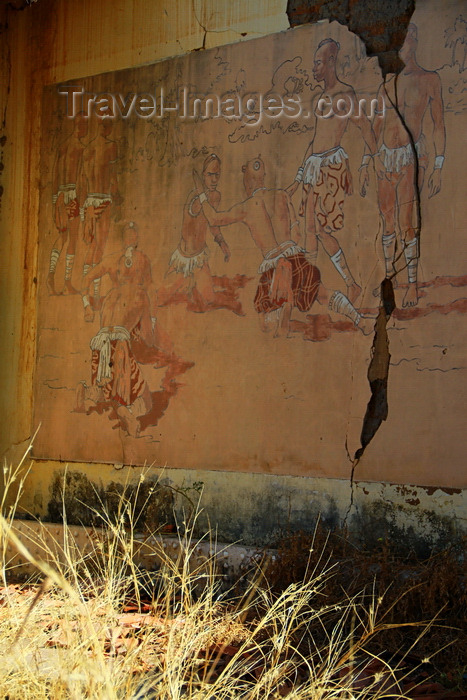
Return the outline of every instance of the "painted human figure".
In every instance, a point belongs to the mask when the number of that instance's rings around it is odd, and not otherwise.
[[[223,292],[215,290],[209,264],[210,252],[206,241],[209,231],[224,254],[224,261],[229,262],[230,252],[228,245],[218,227],[210,225],[203,212],[198,192],[190,191],[184,207],[181,236],[179,244],[171,256],[166,277],[167,283],[158,288],[159,305],[167,305],[180,294],[184,293],[196,298],[197,307],[201,311],[217,308],[227,308],[237,313],[242,314],[241,303]],[[221,174],[221,162],[218,156],[212,153],[205,159],[202,172],[203,191],[212,208],[217,209],[221,199],[221,194],[217,188]]]
[[[398,271],[396,263],[402,256],[397,254],[397,230],[401,234],[403,250],[403,262],[407,268],[408,286],[402,305],[407,308],[418,304],[417,276],[419,255],[419,243],[414,221],[416,170],[418,164],[418,185],[420,192],[423,187],[428,160],[428,155],[423,125],[425,114],[429,113],[433,125],[434,165],[428,181],[429,198],[436,195],[441,189],[441,171],[444,163],[445,141],[444,110],[440,79],[437,73],[423,69],[417,64],[416,51],[418,42],[416,25],[410,22],[404,44],[399,52],[405,66],[399,75],[393,76],[379,88],[378,100],[384,100],[385,108],[384,119],[375,117],[374,128],[379,144],[379,153],[384,165],[384,176],[378,180],[378,199],[383,229],[382,242],[386,276],[391,279]],[[363,195],[368,182],[368,165],[371,155],[365,154],[362,161],[360,183]],[[399,110],[402,120],[394,107]]]
[[[344,224],[344,201],[346,196],[352,194],[352,181],[347,154],[340,143],[349,124],[355,125],[359,130],[371,154],[375,154],[377,149],[375,137],[368,116],[360,110],[354,88],[338,79],[336,68],[339,45],[335,40],[328,38],[320,42],[314,56],[313,75],[316,81],[323,83],[323,90],[319,97],[314,114],[315,120],[313,137],[307,149],[294,181],[287,190],[292,197],[301,182],[303,187],[303,200],[302,207],[305,217],[306,250],[311,261],[316,260],[319,241],[347,286],[347,297],[354,304],[361,292],[361,288],[350,271],[343,251],[337,237]],[[382,175],[382,163],[375,157],[374,164],[378,178]]]
[[[79,214],[78,185],[81,175],[85,145],[82,140],[87,135],[87,120],[82,113],[75,116],[73,133],[59,146],[53,168],[53,193],[52,198],[54,223],[58,233],[51,250],[47,283],[47,288],[50,295],[56,295],[55,278],[56,267],[62,251],[66,249],[65,268],[65,276],[62,294],[66,295],[79,293],[72,285],[72,277],[80,220]]]
[[[151,393],[132,351],[132,342],[136,337],[148,346],[167,345],[167,339],[152,319],[152,304],[150,299],[152,287],[151,265],[148,257],[138,249],[138,230],[132,222],[123,231],[123,250],[105,257],[84,276],[81,290],[84,304],[85,320],[91,322],[94,318],[94,313],[90,305],[89,296],[91,284],[108,274],[114,286],[104,298],[100,312],[100,329],[91,341],[92,358],[91,367],[91,387],[82,382],[78,385],[76,410],[84,412],[84,401],[89,399],[97,403],[111,403],[131,436],[139,433],[139,419],[151,409]]]
[[[298,242],[298,228],[290,198],[284,190],[265,188],[265,166],[261,158],[257,157],[247,162],[242,168],[244,185],[247,198],[227,211],[216,211],[208,201],[202,190],[202,181],[198,174],[194,173],[195,182],[205,215],[211,225],[221,227],[240,222],[246,225],[256,246],[262,254],[263,260],[258,271],[260,276],[254,302],[255,309],[259,315],[261,326],[265,331],[274,322],[276,336],[288,336],[290,319],[293,308],[308,312],[315,300],[328,305],[333,311],[346,314],[364,334],[370,333],[375,322],[360,314],[345,295],[338,291],[330,294],[321,282],[320,270],[307,258],[306,252]]]
[[[99,125],[99,133],[88,145],[83,155],[84,179],[82,186],[85,193],[85,199],[80,211],[81,217],[84,223],[83,239],[87,246],[84,262],[83,276],[93,267],[101,262],[110,228],[112,202],[118,201],[120,197],[117,184],[116,165],[118,158],[117,142],[109,138],[112,131],[113,120],[106,118],[101,118]],[[96,300],[100,297],[100,279],[95,277],[93,295]]]

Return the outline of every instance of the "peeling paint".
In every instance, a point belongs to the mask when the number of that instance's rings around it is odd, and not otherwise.
[[[408,507],[380,500],[376,500],[370,504],[362,505],[353,515],[349,524],[353,536],[368,548],[376,548],[385,540],[390,541],[393,546],[405,555],[412,550],[418,557],[427,558],[437,551],[441,551],[449,546],[457,547],[463,551],[463,536],[458,531],[452,518],[438,514],[431,510],[418,507],[416,512],[411,508],[421,503],[410,503],[410,511]]]
[[[404,41],[408,24],[415,9],[415,0],[401,0],[397,2],[387,2],[383,0],[374,0],[355,2],[348,0],[288,0],[287,13],[291,27],[323,20],[336,21],[345,25],[362,40],[365,45],[368,56],[377,56],[384,77],[389,73],[397,73],[403,65],[399,57],[398,52]]]
[[[449,495],[457,494],[461,494],[462,493],[462,489],[444,487],[440,486],[436,487],[430,487],[420,486],[420,488],[423,488],[429,496],[433,495],[437,490],[439,490]]]

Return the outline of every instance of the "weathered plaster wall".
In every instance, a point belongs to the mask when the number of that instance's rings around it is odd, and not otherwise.
[[[40,140],[41,129],[40,110],[42,86],[152,62],[161,58],[272,33],[289,27],[285,2],[161,2],[91,2],[69,3],[40,1],[19,11],[3,4],[1,22],[6,41],[2,41],[2,67],[1,138],[6,137],[2,155],[5,168],[0,174],[2,235],[0,243],[1,276],[0,307],[3,311],[1,330],[2,355],[0,400],[1,452],[14,462],[24,449],[32,429],[32,388],[34,379]],[[218,527],[219,539],[232,540],[242,538],[249,544],[273,541],[284,529],[310,528],[320,513],[330,524],[344,521],[362,532],[371,532],[375,539],[388,533],[416,541],[426,535],[436,546],[465,528],[466,506],[461,489],[438,489],[404,485],[405,465],[394,464],[394,484],[358,482],[342,479],[292,477],[257,474],[170,469],[162,477],[183,488],[202,481],[204,514]],[[388,32],[384,19],[367,21],[364,27],[357,3],[339,3],[342,17],[331,14],[329,18],[349,22],[365,41],[376,34],[374,26],[380,26],[380,42],[373,42],[369,50],[382,52],[383,67],[396,59],[391,43],[402,40],[399,23]],[[45,517],[50,497],[50,485],[61,463],[40,461],[33,464],[22,506],[26,512]],[[138,478],[139,470],[119,465],[72,465],[96,482]],[[316,19],[311,7],[289,3],[288,14],[292,25],[300,22],[296,18]],[[317,3],[320,18],[328,17],[332,3]],[[442,392],[439,382],[432,379],[430,391],[434,397]],[[377,461],[378,443],[373,444],[366,457]],[[404,3],[400,15],[409,15],[411,3]],[[395,430],[405,427],[399,418]],[[366,474],[362,463],[361,479]],[[444,455],[441,447],[437,459]]]
[[[4,166],[2,177],[1,219],[2,231],[0,255],[2,268],[1,291],[2,322],[0,339],[2,350],[1,385],[1,412],[0,443],[2,452],[30,436],[32,419],[32,390],[35,350],[36,282],[41,118],[40,109],[43,86],[103,72],[140,65],[178,54],[275,32],[288,28],[284,0],[258,3],[248,2],[169,2],[145,0],[95,3],[89,0],[78,3],[52,2],[22,3],[1,3],[2,50],[1,137],[7,137],[2,149]]]

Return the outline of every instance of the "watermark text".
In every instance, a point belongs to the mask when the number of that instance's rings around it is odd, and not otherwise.
[[[214,93],[202,94],[194,94],[187,87],[167,92],[163,86],[157,88],[152,92],[122,94],[109,92],[97,93],[86,92],[82,86],[59,86],[58,93],[66,98],[66,115],[73,120],[79,113],[86,118],[95,117],[99,118],[128,119],[133,116],[143,119],[162,119],[171,115],[187,121],[214,119],[239,120],[248,125],[257,126],[264,120],[284,118],[293,119],[330,118],[334,117],[344,119],[366,117],[371,118],[384,116],[385,111],[384,97],[369,99],[363,98],[357,99],[355,95],[347,94],[335,96],[321,95],[307,108],[298,95],[292,94],[280,95],[274,92],[263,94],[255,92],[240,94],[231,91],[219,95]]]

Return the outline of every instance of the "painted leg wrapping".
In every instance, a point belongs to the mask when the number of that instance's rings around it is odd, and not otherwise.
[[[339,291],[334,291],[329,301],[329,308],[334,312],[345,315],[354,322],[355,326],[358,326],[361,319],[361,316],[346,296]]]
[[[407,265],[408,279],[409,283],[417,283],[417,274],[419,253],[418,248],[418,240],[419,239],[415,238],[405,245],[404,252],[405,257]]]
[[[75,255],[73,254],[67,254],[66,257],[65,278],[66,282],[67,281],[71,280],[72,273]]]
[[[55,273],[57,263],[61,252],[56,249],[52,249],[50,257],[49,271],[50,275]]]
[[[396,241],[396,236],[394,232],[387,235],[383,235],[382,238],[383,253],[385,262],[386,277],[390,277],[394,272],[395,249]]]
[[[344,280],[347,286],[349,286],[356,283],[348,267],[345,256],[341,248],[330,258],[336,269]]]
[[[100,286],[101,278],[98,278],[94,280],[94,296],[95,298],[99,298],[100,294]]]
[[[281,309],[282,307],[279,308],[269,312],[264,313],[264,322],[268,324],[278,323],[281,313]]]
[[[86,264],[86,262],[83,266],[83,275],[84,277],[87,273],[92,267],[90,264]]]

